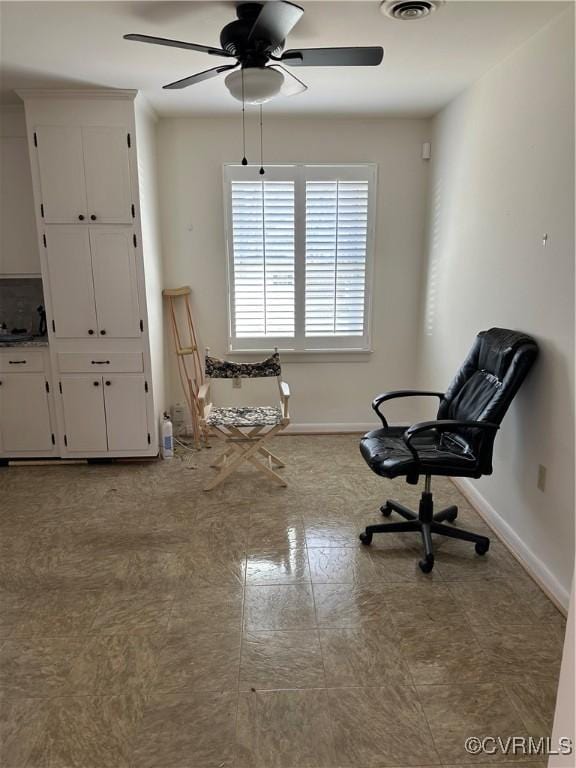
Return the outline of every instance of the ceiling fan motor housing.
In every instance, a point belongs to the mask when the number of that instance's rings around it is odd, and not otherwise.
[[[428,16],[444,4],[444,0],[383,0],[380,6],[382,13],[392,19],[406,21],[417,20]]]
[[[247,2],[238,4],[236,10],[238,19],[226,25],[222,30],[220,36],[220,42],[222,49],[239,59],[240,63],[246,66],[262,66],[267,63],[271,55],[278,56],[283,51],[284,41],[273,50],[267,50],[270,42],[254,38],[250,39],[250,32],[264,4],[253,2]]]

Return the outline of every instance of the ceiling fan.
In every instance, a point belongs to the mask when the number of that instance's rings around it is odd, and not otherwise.
[[[124,39],[202,52],[229,60],[236,59],[235,63],[222,64],[168,84],[162,87],[169,90],[181,89],[228,72],[224,83],[233,97],[250,104],[262,104],[277,95],[295,95],[306,90],[307,86],[284,66],[293,67],[376,66],[381,63],[384,51],[380,46],[370,47],[307,48],[284,50],[286,38],[305,12],[296,4],[282,0],[271,0],[265,3],[253,2],[242,2],[236,7],[237,18],[222,29],[220,36],[220,48],[147,35],[135,34],[124,35]]]

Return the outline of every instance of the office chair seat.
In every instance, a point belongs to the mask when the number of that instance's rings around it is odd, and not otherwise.
[[[397,426],[384,429],[377,429],[365,434],[360,443],[360,451],[365,461],[376,474],[390,478],[406,476],[409,483],[412,476],[416,483],[419,475],[428,473],[436,475],[457,476],[461,474],[469,477],[472,470],[477,463],[477,458],[470,450],[468,446],[462,446],[455,440],[446,435],[439,435],[433,432],[414,438],[412,443],[419,456],[418,463],[403,438],[408,426]]]

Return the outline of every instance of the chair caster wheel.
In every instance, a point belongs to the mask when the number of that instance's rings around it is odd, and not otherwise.
[[[419,561],[419,566],[422,572],[427,574],[431,572],[433,568],[434,564],[434,555],[429,555],[424,559]]]
[[[362,543],[362,544],[367,545],[366,546],[371,544],[372,540],[372,534],[370,533],[364,533],[366,532],[359,534],[359,538]]]
[[[445,518],[446,521],[450,523],[454,523],[454,522],[457,518],[457,512],[454,512]]]
[[[475,545],[475,550],[478,555],[482,556],[486,554],[488,552],[490,544],[489,540],[484,543],[482,542],[477,542]]]
[[[380,507],[380,511],[384,517],[388,517],[390,516],[392,512],[392,508],[386,503]]]

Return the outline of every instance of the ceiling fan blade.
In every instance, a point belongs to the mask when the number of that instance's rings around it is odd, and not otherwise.
[[[350,47],[328,48],[292,49],[285,51],[280,58],[281,62],[290,66],[377,66],[382,62],[384,51],[382,47]]]
[[[269,68],[280,70],[284,76],[285,79],[280,91],[280,96],[291,96],[300,94],[309,89],[308,86],[284,67],[278,64],[274,65],[270,65]]]
[[[251,41],[257,40],[266,42],[265,50],[272,51],[282,43],[303,15],[304,11],[300,6],[284,0],[268,0],[263,6],[253,25],[248,38]]]
[[[221,49],[209,46],[164,38],[140,34],[128,34],[123,36],[124,39],[129,40],[166,46],[202,52],[210,54],[229,58],[232,55]]]
[[[200,72],[195,74],[163,86],[163,89],[175,90],[182,89],[195,84],[215,77],[223,73],[236,68],[238,64],[232,65],[224,65]]]

